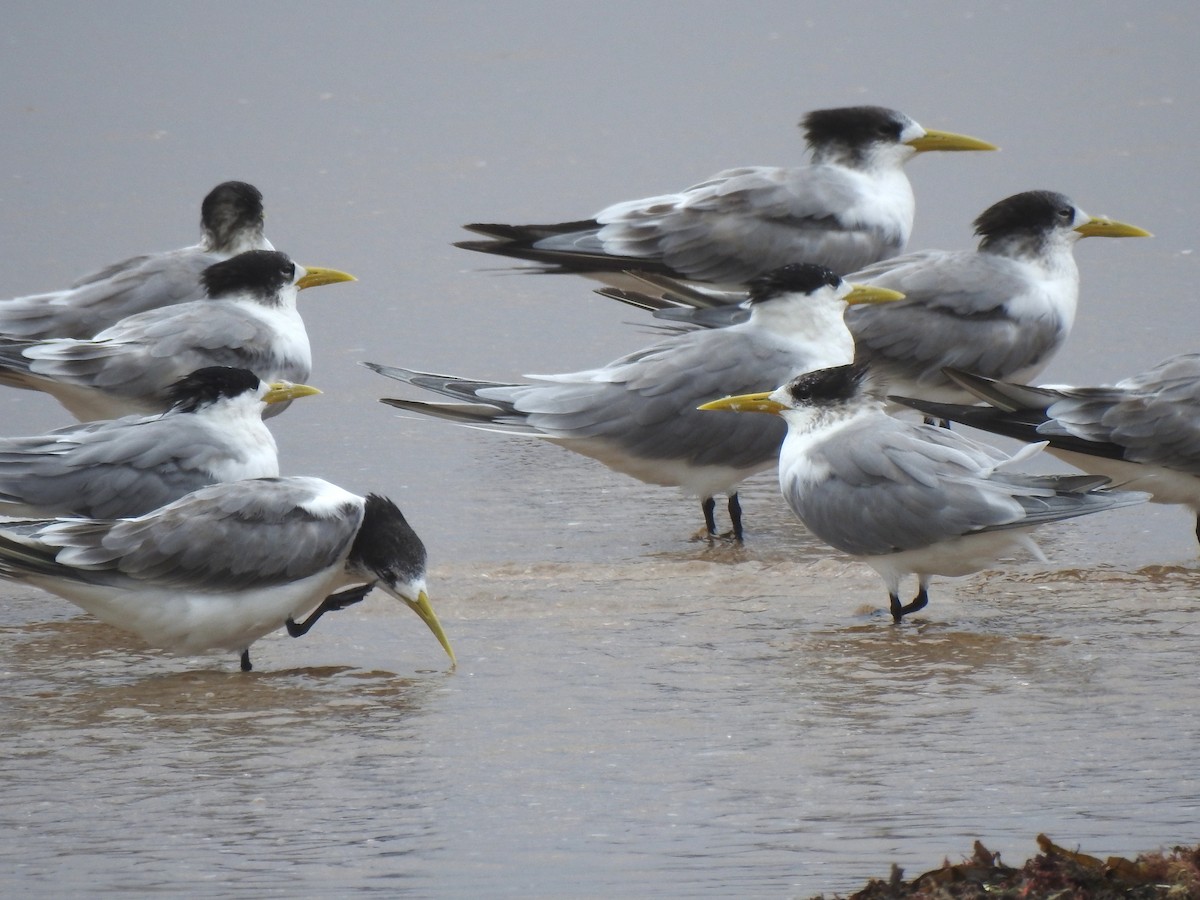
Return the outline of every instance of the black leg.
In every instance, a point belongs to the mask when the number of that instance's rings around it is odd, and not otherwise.
[[[293,637],[299,637],[307,633],[323,615],[327,612],[340,610],[363,600],[373,588],[374,584],[365,584],[346,589],[326,597],[308,618],[299,624],[289,617],[285,623],[289,635]]]
[[[243,650],[240,659],[240,667],[242,672],[248,672],[252,670],[252,666],[249,655],[248,648]]]
[[[713,497],[707,497],[702,500],[702,510],[704,515],[706,527],[709,535],[717,535],[714,511],[715,511],[715,501]]]
[[[1198,542],[1200,542],[1200,515],[1197,516],[1196,528],[1195,532]]]
[[[894,623],[899,624],[904,615],[921,610],[928,604],[928,592],[926,587],[922,585],[919,589],[918,594],[907,604],[901,605],[899,598],[896,594],[890,594],[890,609]]]
[[[728,511],[730,516],[732,529],[731,529],[734,540],[741,543],[744,537],[742,521],[742,511],[739,498],[737,493],[733,492],[728,495]]]

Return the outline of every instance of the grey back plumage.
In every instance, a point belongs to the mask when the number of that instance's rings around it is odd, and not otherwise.
[[[1008,461],[1008,455],[945,429],[907,423],[878,412],[855,419],[809,452],[813,467],[829,476],[815,484],[794,485],[786,498],[803,521],[824,541],[852,555],[873,556],[926,547],[963,535],[1001,529],[1029,527],[1145,500],[1144,495],[1098,490],[1109,480],[1094,476],[1027,476],[998,469]]]
[[[305,578],[329,567],[347,555],[364,516],[361,499],[314,512],[308,507],[328,485],[318,478],[293,477],[262,479],[212,485],[194,492],[147,516],[112,520],[61,520],[0,526],[0,572],[16,579],[28,574],[47,575],[87,583],[119,586],[129,578],[139,583],[201,592],[269,587]]]

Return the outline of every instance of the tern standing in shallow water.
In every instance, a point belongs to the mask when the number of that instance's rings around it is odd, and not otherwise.
[[[1006,471],[1010,465],[1032,455],[1031,451],[1012,456],[944,429],[899,420],[884,412],[884,401],[866,386],[867,367],[849,365],[805,374],[772,392],[728,397],[704,405],[701,409],[765,412],[782,416],[789,428],[778,463],[781,490],[790,507],[813,534],[832,546],[871,565],[885,581],[894,622],[926,606],[931,575],[962,576],[984,569],[1015,550],[1041,555],[1029,532],[1038,525],[1145,501],[1145,494],[1100,490],[1109,480],[1098,476],[1027,475]],[[906,604],[899,599],[900,580],[910,573],[918,576],[919,592]]]
[[[589,219],[546,225],[471,224],[466,227],[491,239],[457,243],[462,248],[542,263],[545,271],[574,272],[624,287],[623,271],[648,271],[701,282],[739,285],[782,265],[798,262],[820,264],[841,275],[902,251],[910,237],[914,216],[914,196],[902,165],[919,152],[995,150],[994,145],[962,135],[926,129],[901,112],[880,107],[866,106],[811,111],[802,122],[812,161],[805,167],[747,167],[725,170],[682,192],[613,204]]]
[[[314,387],[288,382],[263,383],[249,370],[210,366],[183,377],[170,388],[171,408],[161,415],[135,416],[67,427],[40,436],[0,438],[0,516],[117,518],[145,514],[200,487],[216,482],[275,476],[279,474],[276,442],[262,419],[266,406],[318,393]]]
[[[892,399],[935,417],[1026,441],[1048,442],[1050,453],[1086,472],[1107,476],[1123,487],[1148,492],[1155,503],[1186,505],[1196,517],[1196,537],[1200,541],[1200,353],[1188,353],[1172,357],[1147,370],[1108,387],[1029,386],[1004,382],[950,369],[947,375],[988,406],[975,406],[935,403],[900,397]]]
[[[741,509],[735,487],[748,476],[773,466],[784,431],[780,423],[765,419],[701,414],[696,405],[735,384],[748,391],[786,380],[797,373],[852,360],[853,344],[842,317],[848,305],[898,300],[898,293],[849,285],[823,266],[787,265],[753,282],[747,322],[720,331],[696,330],[677,334],[597,369],[565,374],[532,376],[533,383],[508,384],[432,374],[366,363],[375,372],[465,402],[442,404],[384,398],[385,404],[491,430],[541,438],[594,458],[615,470],[649,483],[674,486],[701,498],[707,535],[716,535],[713,494],[726,493],[734,540],[743,539]]]
[[[975,251],[925,251],[882,262],[855,272],[855,280],[904,292],[906,299],[881,316],[852,310],[846,317],[856,343],[856,360],[870,364],[872,377],[893,393],[932,399],[965,400],[967,394],[941,372],[948,365],[995,377],[1024,380],[1043,370],[1067,339],[1074,322],[1079,292],[1079,274],[1072,250],[1081,237],[1149,237],[1150,233],[1136,226],[1088,215],[1062,193],[1038,190],[1016,194],[991,206],[974,221],[980,241]]]
[[[242,671],[250,671],[249,647],[256,639],[283,626],[295,637],[305,633],[323,613],[360,601],[375,586],[405,603],[429,628],[454,663],[454,653],[429,602],[426,590],[426,550],[394,502],[377,495],[357,496],[316,477],[285,477],[221,483],[207,486],[147,515],[115,519],[57,519],[0,524],[0,576],[31,584],[67,599],[108,624],[142,637],[148,644],[182,655],[222,650],[240,653]],[[358,587],[331,594],[350,584]]]
[[[200,275],[206,267],[250,250],[274,250],[264,235],[263,197],[256,187],[243,182],[232,181],[219,184],[205,197],[201,207],[201,239],[198,244],[171,251],[136,256],[111,265],[81,279],[67,289],[0,301],[0,334],[30,340],[57,338],[90,338],[119,321],[143,311],[200,299],[204,296]]]
[[[305,382],[311,373],[311,345],[295,303],[299,289],[356,279],[333,269],[302,268],[278,251],[250,251],[204,269],[205,299],[133,315],[88,340],[60,339],[33,341],[0,340],[0,384],[49,393],[81,422],[166,411],[170,406],[169,387],[186,374],[212,364],[250,369],[265,381]],[[289,404],[273,404],[266,415],[278,414]]]
[[[845,320],[855,339],[856,360],[870,364],[875,382],[886,382],[890,393],[936,400],[967,402],[970,395],[941,372],[948,365],[996,378],[1023,380],[1041,371],[1064,344],[1074,323],[1080,279],[1072,248],[1080,237],[1149,237],[1142,228],[1086,214],[1063,194],[1040,190],[1016,194],[991,206],[975,220],[978,249],[956,251],[924,250],[885,260],[846,276],[848,280],[903,292],[903,302],[848,310]],[[650,275],[637,291],[600,291],[607,296],[654,311],[658,318],[720,328],[743,319],[747,313],[739,303],[745,294],[705,291]]]

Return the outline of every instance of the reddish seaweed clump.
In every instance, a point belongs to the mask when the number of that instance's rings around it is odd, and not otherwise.
[[[1036,838],[1041,852],[1019,868],[1002,865],[999,856],[976,840],[972,857],[956,865],[948,862],[905,883],[902,870],[894,865],[889,880],[872,880],[863,889],[849,896],[850,900],[1028,900],[1200,900],[1200,847],[1177,847],[1168,853],[1157,852],[1140,855],[1132,861],[1121,857],[1100,858],[1061,847],[1042,834]]]

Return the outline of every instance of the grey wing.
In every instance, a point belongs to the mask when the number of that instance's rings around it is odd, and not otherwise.
[[[22,352],[28,372],[44,378],[154,402],[165,402],[165,389],[182,376],[205,366],[222,365],[251,369],[265,379],[282,377],[297,381],[306,379],[309,371],[272,365],[269,352],[274,334],[269,325],[259,319],[237,314],[236,309],[202,300],[161,310],[152,310],[126,319],[88,341],[49,341],[25,347]]]
[[[308,577],[345,559],[363,519],[362,500],[316,478],[293,477],[249,480],[210,485],[146,516],[115,520],[62,520],[30,530],[26,525],[1,529],[45,551],[57,551],[57,564],[78,579],[118,584],[124,577],[141,583],[201,591],[271,587]]]
[[[668,321],[681,322],[708,328],[723,327],[749,320],[749,308],[743,304],[749,295],[746,290],[721,290],[688,283],[669,276],[645,272],[628,272],[624,274],[637,285],[637,289],[608,287],[598,289],[596,293],[652,313],[655,318]]]
[[[848,427],[813,451],[813,465],[820,476],[811,483],[789,483],[785,491],[789,503],[812,532],[831,545],[853,555],[876,555],[928,546],[960,535],[1017,522],[1025,512],[1008,487],[991,483],[987,477],[997,456],[980,452],[979,445],[953,434],[930,434],[939,430],[878,416]]]
[[[153,418],[131,417],[87,427],[65,429],[43,436],[0,440],[0,514],[108,518],[135,516],[149,512],[215,480],[213,466],[220,465],[225,469],[240,460],[227,437],[203,426],[191,415],[171,415]],[[259,471],[243,477],[277,474]]]
[[[170,253],[136,257],[108,268],[78,283],[69,290],[17,298],[0,302],[0,333],[25,339],[74,338],[90,338],[119,321],[144,311],[201,299],[204,295],[199,276],[206,267],[221,258],[190,248]]]
[[[553,377],[553,381],[504,390],[502,394],[542,432],[560,438],[600,438],[614,442],[630,453],[646,458],[680,458],[697,465],[753,466],[774,458],[786,427],[773,417],[697,410],[699,404],[728,394],[768,390],[787,380],[803,363],[790,348],[771,340],[761,340],[745,332],[697,332],[683,334],[621,359],[602,369]],[[479,398],[486,399],[494,392],[482,391]]]
[[[1005,304],[1028,287],[1023,275],[1001,258],[967,252],[917,254],[899,258],[853,274],[847,279],[903,291],[905,299],[894,303],[857,305],[846,311],[846,322],[855,338],[858,361],[866,361],[889,382],[908,381],[907,388],[948,388],[950,384],[940,369],[949,366],[1000,379],[1042,367],[1064,339],[1068,325],[1056,317],[1019,319],[1010,314]],[[955,388],[948,396],[965,396]]]
[[[1147,372],[1126,380],[1112,388],[1076,388],[1058,390],[1058,399],[1047,407],[1046,413],[1050,420],[1038,430],[1050,433],[1059,430],[1088,441],[1118,445],[1125,460],[1158,465],[1200,476],[1200,358],[1190,354],[1186,357],[1174,358]]]
[[[907,239],[907,230],[846,220],[841,213],[860,201],[848,183],[830,175],[824,167],[797,169],[753,167],[725,171],[683,192],[610,206],[595,217],[603,226],[596,236],[610,254],[661,259],[671,268],[692,278],[719,283],[741,283],[780,265],[802,261],[820,263],[841,274],[897,252]]]

